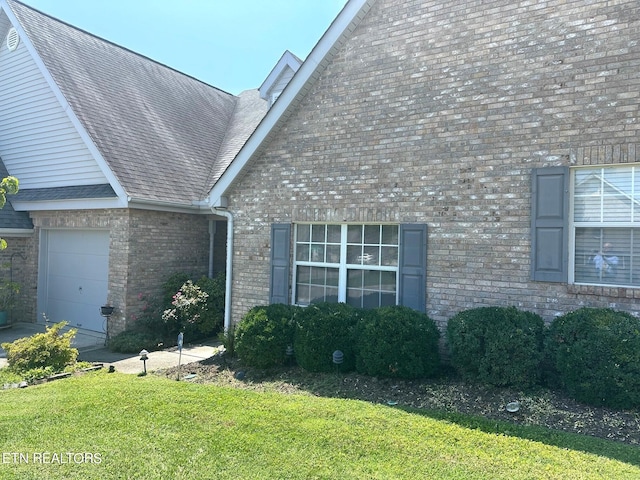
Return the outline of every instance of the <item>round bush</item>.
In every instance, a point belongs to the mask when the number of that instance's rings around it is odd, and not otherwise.
[[[546,343],[546,353],[558,384],[577,400],[591,405],[618,408],[640,408],[640,320],[629,313],[606,309],[585,307],[556,318],[550,326]]]
[[[349,371],[355,369],[355,357],[353,345],[353,329],[362,311],[344,303],[319,303],[301,309],[296,319],[296,326],[294,338],[294,352],[297,363],[306,370],[314,372],[329,372],[337,368],[343,371]],[[336,367],[333,362],[333,353],[337,350],[343,351],[343,363]]]
[[[440,334],[434,321],[425,314],[406,307],[398,306],[390,306],[368,311],[359,321],[356,330],[356,370],[360,373],[373,376],[394,377],[412,379],[434,375],[439,367],[438,341]]]
[[[234,348],[236,353],[244,364],[260,368],[266,368],[283,365],[287,359],[286,351],[288,346],[292,344],[293,338],[294,318],[298,307],[280,304],[274,304],[267,306],[260,306],[252,308],[242,319],[236,327],[234,333],[235,337]]]
[[[514,307],[481,307],[460,312],[448,321],[447,337],[452,365],[465,380],[477,381],[493,386],[510,386],[518,388],[529,388],[540,381],[540,367],[543,356],[544,322],[542,318],[534,313],[519,310]]]

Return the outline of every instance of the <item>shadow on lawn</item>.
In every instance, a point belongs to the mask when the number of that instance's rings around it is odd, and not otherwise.
[[[312,373],[296,366],[268,369],[245,368],[235,359],[220,355],[215,355],[206,360],[188,365],[183,372],[194,374],[194,383],[207,383],[263,391],[276,391],[283,394],[306,392],[316,396],[367,401],[374,404],[391,405],[408,413],[454,423],[463,427],[489,433],[515,437],[543,443],[548,445],[597,455],[640,466],[640,412],[618,412],[613,410],[582,405],[555,392],[545,390],[528,394],[507,389],[494,389],[478,385],[469,385],[456,379],[447,371],[440,378],[416,381],[370,377],[354,373]],[[506,412],[503,406],[515,397],[525,402],[520,416]],[[167,369],[162,375],[175,376],[175,369]]]
[[[551,429],[546,427],[532,425],[524,426],[502,420],[496,420],[454,412],[434,411],[405,407],[398,407],[408,413],[430,418],[437,420],[450,422],[465,428],[479,430],[486,433],[509,436],[542,443],[550,446],[592,454],[616,460],[636,466],[640,466],[640,448],[611,440],[601,439],[594,437]]]

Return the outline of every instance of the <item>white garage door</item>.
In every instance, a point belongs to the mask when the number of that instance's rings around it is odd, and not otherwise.
[[[109,232],[97,230],[48,230],[43,233],[41,246],[42,250],[40,276],[40,299],[42,303],[40,311],[44,312],[49,321],[55,323],[65,320],[71,326],[105,333],[105,318],[100,316],[100,306],[106,304],[108,287],[109,239]]]

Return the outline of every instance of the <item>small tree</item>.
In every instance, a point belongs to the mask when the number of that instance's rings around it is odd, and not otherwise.
[[[189,279],[173,297],[172,308],[165,310],[162,316],[163,320],[167,323],[173,323],[181,331],[189,325],[195,324],[198,320],[206,307],[206,301],[209,295],[202,291],[199,286],[195,284]]]
[[[18,192],[19,186],[19,182],[17,178],[12,176],[4,177],[0,184],[0,209],[3,208],[6,202],[6,195],[14,194]],[[7,248],[7,243],[4,239],[0,238],[0,250]]]

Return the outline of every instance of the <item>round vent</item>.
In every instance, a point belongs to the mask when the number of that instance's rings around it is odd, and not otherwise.
[[[6,44],[9,51],[14,51],[17,47],[19,43],[19,37],[18,33],[15,28],[14,29],[13,27],[9,29],[6,40]]]

